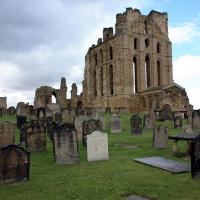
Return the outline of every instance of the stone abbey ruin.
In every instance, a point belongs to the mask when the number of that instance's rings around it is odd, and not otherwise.
[[[55,96],[57,103],[63,108],[109,108],[113,111],[117,111],[140,112],[166,108],[172,111],[182,111],[186,112],[189,108],[189,100],[185,89],[174,82],[173,78],[172,55],[172,45],[168,36],[168,18],[167,13],[163,13],[155,11],[151,11],[148,15],[142,15],[138,9],[127,8],[123,14],[116,14],[115,33],[112,27],[103,29],[103,39],[99,38],[96,45],[92,45],[89,49],[85,57],[85,65],[83,85],[83,90],[81,95],[77,95],[77,87],[75,83],[72,86],[71,95],[71,99],[66,99],[67,88],[65,78],[61,78],[61,84],[60,89],[55,89],[47,86],[43,86],[37,89],[35,94],[34,107],[38,108],[42,107],[46,108],[48,103],[51,103],[51,96]]]

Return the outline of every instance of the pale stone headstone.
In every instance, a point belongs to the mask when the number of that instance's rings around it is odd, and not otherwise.
[[[88,120],[89,120],[89,117],[80,115],[81,116],[76,117],[75,120],[75,126],[77,133],[78,140],[82,140],[82,125],[83,121]]]
[[[75,127],[71,124],[62,124],[62,125],[55,127],[53,131],[53,139],[54,153],[54,157],[57,164],[73,164],[78,162],[79,160],[78,144],[77,140],[77,136]]]
[[[193,132],[192,127],[189,125],[183,125],[182,129],[183,131],[183,133],[190,134],[194,133]]]
[[[153,128],[153,121],[150,114],[146,115],[144,115],[143,120],[143,128],[145,129],[149,129]]]
[[[119,115],[115,114],[113,115],[111,115],[111,133],[121,133],[122,131],[121,119]]]
[[[92,134],[88,135],[87,136],[87,158],[89,162],[94,161],[105,160],[109,160],[108,149],[108,139],[107,134],[100,131],[94,131]]]
[[[0,122],[0,146],[9,145],[9,144],[13,144],[15,139],[15,134],[16,126],[15,124],[11,122],[6,121],[4,122]]]
[[[62,123],[74,123],[75,116],[75,112],[74,114],[73,110],[69,109],[62,109]]]
[[[153,135],[153,147],[156,148],[165,148],[167,147],[168,139],[168,128],[164,127],[155,127]]]

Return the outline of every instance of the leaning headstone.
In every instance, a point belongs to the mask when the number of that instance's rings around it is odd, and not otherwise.
[[[135,135],[142,134],[142,119],[137,115],[133,115],[130,120],[131,128],[131,134]]]
[[[53,130],[53,140],[54,154],[54,158],[57,164],[73,164],[78,162],[79,160],[78,143],[76,131],[75,127],[71,124],[61,124],[63,125],[56,126]]]
[[[193,178],[200,178],[200,136],[198,136],[195,140],[191,142],[191,173]]]
[[[36,121],[34,121],[34,122],[27,125],[25,125],[25,142],[26,150],[29,152],[41,152],[46,150],[46,127],[38,122]]]
[[[0,146],[9,145],[9,144],[13,144],[15,139],[15,134],[16,126],[15,124],[11,122],[6,121],[4,122],[0,122]]]
[[[122,128],[120,115],[114,114],[112,114],[111,117],[111,133],[121,133],[122,132]]]
[[[183,133],[190,134],[194,133],[193,132],[192,127],[189,125],[183,125],[182,129]]]
[[[108,139],[107,134],[99,131],[94,131],[92,134],[88,135],[87,136],[87,158],[89,162],[94,161],[105,160],[109,160],[108,151]]]
[[[82,125],[83,121],[88,120],[89,120],[89,117],[80,115],[81,116],[76,117],[75,120],[75,126],[77,133],[78,140],[82,140]]]
[[[153,135],[153,147],[157,149],[164,148],[168,147],[167,146],[168,138],[168,128],[164,127],[158,127],[160,126],[156,127],[155,127]]]
[[[174,117],[174,128],[178,128],[182,127],[182,116],[178,116]]]
[[[10,183],[22,181],[25,181],[29,179],[30,158],[30,153],[27,153],[23,148],[13,144],[0,148],[0,183]]]
[[[86,148],[87,144],[87,135],[90,135],[92,132],[97,131],[102,131],[102,124],[100,120],[97,120],[91,119],[87,121],[85,121],[83,122],[82,129],[82,142],[83,146],[85,146]]]
[[[193,118],[192,125],[193,131],[200,131],[200,118],[196,113]]]

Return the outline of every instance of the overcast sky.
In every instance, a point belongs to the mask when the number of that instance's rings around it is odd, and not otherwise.
[[[79,92],[82,90],[81,83],[83,79],[84,61],[85,54],[90,46],[95,43],[99,37],[102,37],[102,29],[105,27],[115,26],[115,14],[124,12],[127,6],[140,9],[143,14],[148,14],[152,9],[164,12],[168,12],[170,38],[173,44],[173,53],[174,81],[186,89],[190,99],[190,103],[196,108],[200,108],[200,23],[200,4],[199,0],[182,1],[183,0],[88,0],[30,0],[0,0],[0,96],[7,96],[8,106],[14,105],[15,107],[17,102],[24,101],[33,104],[35,89],[43,85],[46,85],[58,88],[61,76],[66,78],[69,93],[70,91],[72,82],[77,83]]]

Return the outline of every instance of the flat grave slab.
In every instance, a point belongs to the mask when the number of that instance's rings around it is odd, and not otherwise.
[[[130,200],[151,200],[148,198],[137,195],[132,195],[130,196],[129,196],[125,199]]]
[[[130,144],[122,143],[118,143],[114,145],[122,147],[129,149],[137,149],[140,147]]]
[[[134,159],[134,161],[147,165],[159,168],[164,170],[169,171],[176,174],[176,173],[180,173],[189,172],[191,168],[190,169],[190,165],[172,160],[167,159],[162,157],[157,156],[155,157],[149,157]]]

